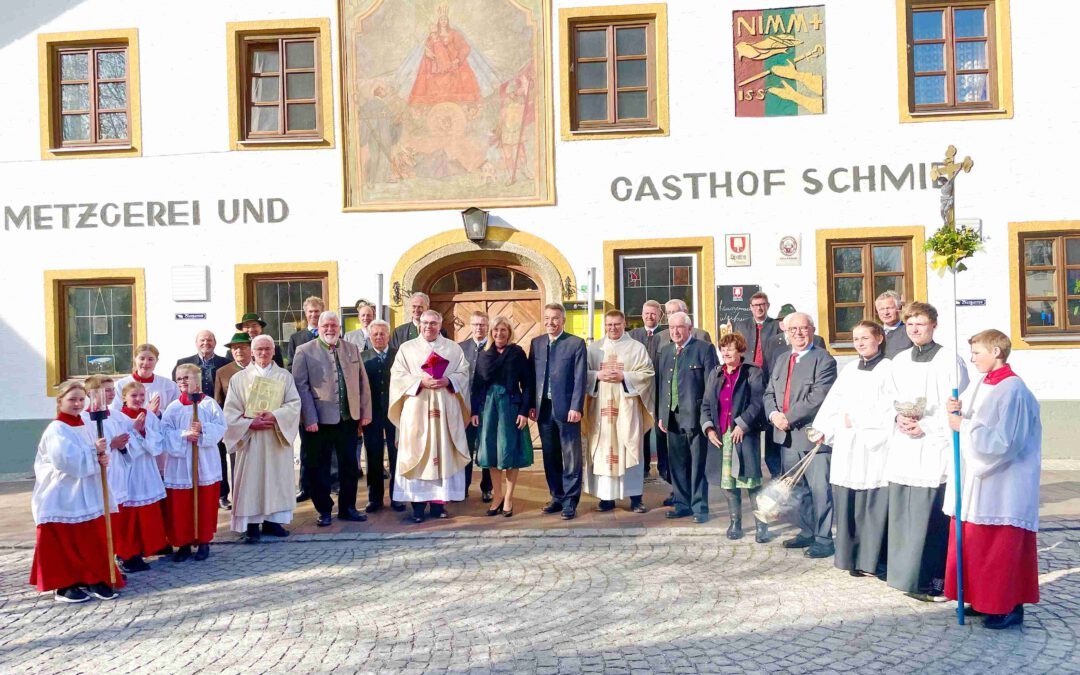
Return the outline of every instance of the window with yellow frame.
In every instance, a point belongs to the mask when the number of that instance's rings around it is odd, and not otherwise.
[[[900,35],[900,92],[902,121],[912,121],[974,117],[1004,118],[1012,115],[1011,53],[1009,16],[1009,0],[897,0]]]
[[[669,128],[666,3],[567,8],[560,9],[562,93],[562,140],[574,140],[605,138],[623,138],[642,135],[667,135]]]
[[[313,148],[333,147],[333,93],[329,19],[292,19],[227,23],[227,50],[229,85],[230,140],[232,149]]]
[[[65,33],[38,34],[41,154],[43,159],[115,156],[138,156],[141,152],[141,135],[138,40],[135,28]]]

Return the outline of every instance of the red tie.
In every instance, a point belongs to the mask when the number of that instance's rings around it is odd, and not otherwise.
[[[789,408],[792,372],[796,362],[797,357],[797,353],[793,352],[790,357],[785,388],[783,406],[782,412],[786,414],[788,412]]]
[[[762,324],[756,324],[756,341],[753,360],[756,366],[761,367],[763,362],[761,339]]]

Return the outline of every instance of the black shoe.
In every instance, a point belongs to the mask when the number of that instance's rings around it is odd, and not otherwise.
[[[674,506],[674,498],[673,494],[666,498],[663,502],[663,506],[668,507]]]
[[[731,518],[731,521],[726,531],[726,537],[730,540],[736,540],[741,539],[744,535],[741,524],[741,515],[736,516]]]
[[[993,615],[988,615],[982,612],[975,610],[973,606],[965,604],[964,610],[963,612],[965,617],[988,616],[995,616]]]
[[[984,625],[987,629],[998,630],[1003,629],[1022,624],[1024,613],[1022,604],[1016,606],[1012,611],[1007,614],[1001,615],[987,615],[984,621]]]
[[[328,527],[331,523],[331,515],[328,513],[320,513],[317,518],[316,523],[317,527]]]
[[[766,543],[772,540],[773,537],[768,533],[768,525],[763,522],[757,522],[755,528],[755,543]]]
[[[504,503],[500,502],[497,507],[488,509],[485,514],[490,517],[496,516],[504,512],[503,504]]]
[[[402,502],[391,501],[391,505],[390,507],[393,511],[397,512],[401,512],[405,511],[405,506]]]
[[[675,509],[667,512],[665,515],[665,519],[678,519],[688,517],[692,515],[692,511]]]
[[[382,504],[374,502],[368,502],[364,509],[365,513],[373,513],[377,512],[382,509]]]
[[[642,514],[648,512],[648,508],[644,506],[643,501],[632,501],[630,508],[631,512]]]
[[[241,536],[241,541],[246,544],[257,544],[261,539],[260,526],[257,524],[249,524],[246,528],[245,533]]]
[[[191,545],[183,545],[178,548],[172,556],[172,561],[177,563],[187,561],[191,556]]]
[[[295,499],[296,503],[300,503],[310,500],[310,495],[304,490],[300,490],[296,495]]]
[[[822,544],[815,542],[804,551],[804,556],[813,559],[818,559],[830,557],[834,555],[835,549],[833,544]]]
[[[193,558],[196,561],[205,561],[209,556],[209,544],[199,544]]]
[[[339,520],[355,522],[364,522],[367,520],[367,516],[361,513],[354,508],[349,508],[344,511],[339,511],[337,516]]]
[[[570,505],[563,508],[561,516],[563,520],[573,520],[576,516],[576,506]]]
[[[782,542],[782,547],[792,549],[801,548],[807,548],[814,544],[815,539],[811,536],[796,535],[798,536],[793,537]]]
[[[219,500],[219,507],[223,510],[232,510],[232,505],[227,497],[221,497]]]
[[[277,537],[286,537],[290,534],[281,524],[273,522],[264,521],[261,526],[261,534]]]
[[[106,583],[98,583],[85,587],[85,593],[99,600],[113,600],[119,594]]]
[[[150,567],[139,554],[120,562],[120,569],[126,573],[134,573],[148,571]]]
[[[174,550],[172,546],[167,544],[161,549],[153,554],[155,556],[169,556],[173,555]]]
[[[692,521],[696,524],[703,524],[708,522],[710,518],[709,514],[693,514]]]
[[[489,503],[493,501],[493,496],[492,491],[482,491],[482,503]]]
[[[54,593],[54,600],[57,602],[73,604],[82,603],[86,602],[90,600],[90,596],[77,586],[70,586],[64,588],[56,589]]]
[[[562,503],[554,500],[551,500],[547,505],[542,508],[542,512],[546,514],[553,514],[562,511],[563,507]]]
[[[449,517],[449,515],[445,508],[445,506],[441,504],[431,503],[430,508],[430,512],[431,516],[437,518],[444,519]]]
[[[611,500],[600,500],[596,508],[596,511],[601,512],[607,512],[615,510],[616,506],[615,501]]]
[[[423,522],[425,519],[425,503],[412,503],[412,515],[409,519],[414,523],[418,524]]]

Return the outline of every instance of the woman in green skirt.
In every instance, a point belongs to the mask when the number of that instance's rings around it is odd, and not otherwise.
[[[702,427],[712,445],[707,456],[705,470],[708,482],[724,489],[732,519],[726,535],[730,540],[743,537],[741,513],[742,509],[741,490],[746,489],[756,510],[756,498],[762,484],[760,437],[763,413],[764,376],[762,370],[751,363],[743,362],[747,346],[745,338],[739,333],[729,333],[719,340],[720,365],[708,376],[702,406]],[[768,541],[767,524],[758,520],[754,539],[760,544]]]
[[[480,428],[476,462],[479,466],[490,471],[494,490],[493,507],[487,511],[487,516],[503,515],[509,518],[513,513],[513,495],[520,468],[531,466],[533,462],[533,449],[527,414],[533,399],[534,385],[526,354],[521,347],[513,343],[513,331],[508,317],[498,316],[492,322],[489,343],[478,356],[471,389],[472,425]]]

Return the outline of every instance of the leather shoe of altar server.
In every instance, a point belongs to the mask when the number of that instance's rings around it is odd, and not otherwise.
[[[552,514],[560,512],[563,510],[563,506],[561,502],[556,501],[552,500],[546,505],[542,508],[542,512],[546,514]]]
[[[331,523],[331,515],[328,513],[320,513],[315,524],[319,527],[328,527]]]
[[[246,532],[242,535],[241,540],[244,544],[256,544],[260,542],[261,536],[259,525],[255,524],[249,524],[246,528]]]
[[[807,548],[814,544],[814,538],[809,536],[798,535],[782,542],[782,547],[792,549],[799,548]]]
[[[205,561],[209,556],[209,544],[199,544],[194,555],[193,556],[193,560],[198,561]]]
[[[676,519],[688,517],[694,514],[688,510],[684,510],[674,509],[676,510],[669,511],[665,513],[665,519]]]
[[[1002,615],[986,615],[984,622],[984,626],[988,629],[998,630],[1008,628],[1015,625],[1021,625],[1023,621],[1023,605],[1018,605],[1010,613]]]
[[[285,537],[289,536],[289,532],[279,523],[264,521],[261,525],[261,534],[277,537]]]
[[[367,520],[367,516],[355,509],[350,507],[344,511],[339,511],[338,516],[339,520],[355,522],[364,522]]]
[[[815,542],[808,547],[804,552],[804,556],[809,558],[816,559],[831,557],[835,554],[835,549],[833,544],[823,544]]]

